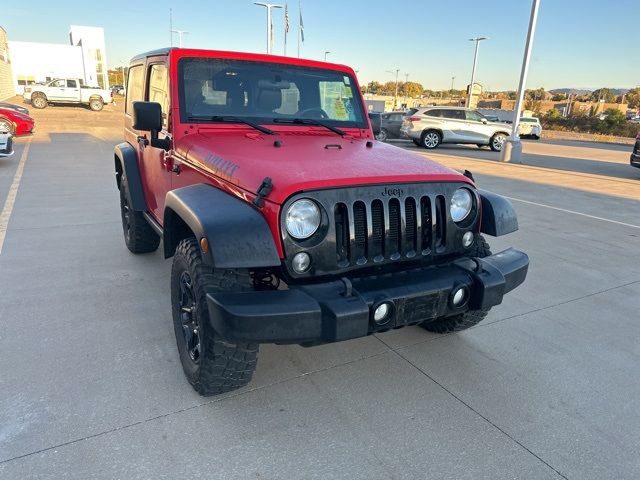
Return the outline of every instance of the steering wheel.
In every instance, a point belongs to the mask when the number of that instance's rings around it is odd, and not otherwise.
[[[302,117],[307,116],[313,118],[325,119],[329,119],[329,115],[320,107],[314,107],[299,111],[296,115]]]

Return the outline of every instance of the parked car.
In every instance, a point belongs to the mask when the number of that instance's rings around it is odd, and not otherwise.
[[[13,140],[12,135],[8,132],[2,130],[2,126],[0,124],[0,158],[9,156],[14,154],[13,147]]]
[[[387,112],[381,114],[382,123],[380,132],[375,138],[380,141],[385,141],[391,138],[401,138],[400,129],[403,123],[403,119],[406,114],[403,110],[398,112]]]
[[[637,167],[640,168],[640,133],[638,133],[634,147],[630,157],[630,162],[631,166]]]
[[[39,109],[46,108],[48,104],[56,103],[69,104],[83,104],[88,106],[91,110],[96,111],[102,110],[104,105],[112,102],[113,93],[108,90],[95,87],[82,86],[80,79],[56,79],[49,82],[44,85],[35,85],[26,87],[23,95],[24,101],[30,101],[32,106]]]
[[[0,102],[0,108],[15,110],[26,115],[29,115],[29,110],[25,107],[22,106],[9,103]]]
[[[413,324],[438,333],[456,332],[477,325],[505,295],[526,280],[528,255],[512,248],[493,255],[481,233],[497,236],[518,230],[515,210],[506,198],[478,189],[471,178],[409,151],[372,140],[379,131],[369,120],[354,70],[345,66],[295,58],[247,53],[171,48],[140,54],[131,61],[124,119],[124,141],[115,147],[113,158],[126,248],[136,254],[154,252],[162,241],[164,258],[172,258],[170,285],[173,323],[180,360],[187,379],[199,394],[216,395],[248,385],[256,366],[259,343],[315,345],[348,340]]]
[[[0,107],[0,131],[6,131],[16,136],[32,134],[36,122],[33,118],[18,111]]]
[[[476,110],[462,107],[433,107],[421,107],[406,117],[401,128],[402,135],[411,139],[415,144],[428,149],[434,149],[444,143],[461,144],[475,144],[479,147],[488,145],[493,151],[501,151],[505,140],[509,134],[509,130],[505,123],[490,122],[480,113]]]
[[[534,139],[539,140],[541,136],[542,130],[542,126],[538,118],[532,117],[521,117],[520,122],[518,126],[518,132],[520,137],[530,137]]]
[[[112,84],[111,89],[112,94],[125,95],[125,87],[122,85],[113,85]]]

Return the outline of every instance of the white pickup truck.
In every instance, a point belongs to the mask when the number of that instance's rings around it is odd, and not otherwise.
[[[79,79],[55,79],[43,85],[34,85],[26,87],[23,95],[24,101],[30,101],[32,106],[39,109],[46,108],[48,104],[57,103],[84,104],[88,105],[91,110],[96,111],[102,110],[104,105],[112,102],[112,93],[108,90],[93,87],[83,86]]]

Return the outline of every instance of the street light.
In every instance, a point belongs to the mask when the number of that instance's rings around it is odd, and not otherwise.
[[[331,53],[331,51],[325,51],[324,54],[324,60],[326,63],[327,59],[327,55]]]
[[[479,43],[480,41],[488,39],[488,37],[477,37],[468,40],[471,41],[476,41],[475,50],[471,80],[469,92],[467,98],[466,107],[470,107],[471,98],[473,94],[473,89],[475,81],[475,76],[477,59],[478,55]]]
[[[255,5],[262,6],[267,9],[267,54],[271,54],[272,46],[273,28],[272,21],[272,17],[271,8],[283,8],[283,6],[279,5],[266,3],[254,2]]]
[[[189,33],[188,31],[178,30],[171,30],[172,33],[177,33],[179,37],[179,47],[182,48],[183,44],[183,35]]]
[[[520,77],[511,135],[505,141],[501,153],[501,161],[506,162],[514,160],[520,163],[522,148],[518,132],[518,128],[520,121],[520,113],[524,97],[526,81],[536,24],[539,6],[539,0],[532,0],[530,19],[523,60]]]
[[[397,108],[398,85],[398,75],[400,70],[398,68],[394,71],[389,70],[385,72],[392,74],[392,75],[395,74],[395,86],[394,105],[394,110],[398,109]]]
[[[451,97],[449,98],[453,99],[454,81],[456,77],[454,76],[452,76],[451,79],[451,84],[450,95]]]

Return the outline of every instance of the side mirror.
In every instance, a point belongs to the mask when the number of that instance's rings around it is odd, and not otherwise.
[[[373,112],[368,114],[370,120],[371,126],[374,136],[376,136],[380,133],[382,126],[381,127],[382,121],[382,117],[380,113]]]
[[[486,119],[482,119],[482,123],[486,125],[488,122]]]
[[[132,129],[150,132],[150,146],[170,150],[169,139],[159,139],[158,134],[162,129],[163,122],[161,105],[156,102],[149,102],[137,101],[133,103],[133,122]]]

